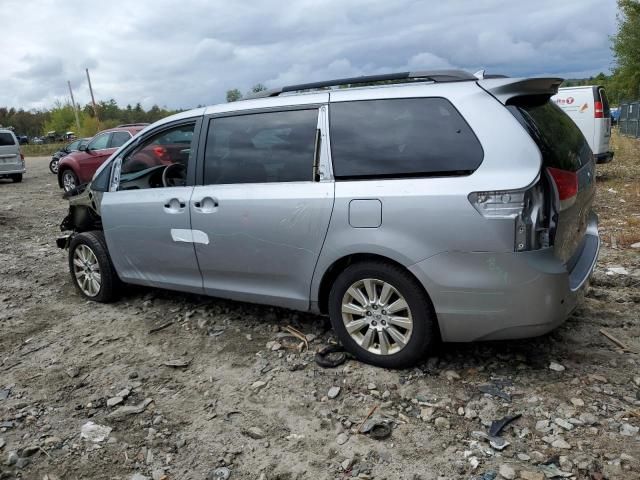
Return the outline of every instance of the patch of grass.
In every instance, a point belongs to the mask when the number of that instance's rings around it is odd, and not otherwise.
[[[33,144],[21,145],[21,149],[22,153],[26,156],[49,156],[62,148],[67,143],[52,143],[50,144],[40,144],[42,145]]]
[[[621,136],[615,129],[611,138],[611,147],[615,154],[613,159],[609,164],[597,165],[597,190],[594,208],[599,215],[601,239],[605,245],[615,248],[623,248],[629,245],[640,241],[640,139]]]

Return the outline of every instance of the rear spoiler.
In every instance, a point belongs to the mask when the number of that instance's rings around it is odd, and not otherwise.
[[[493,96],[503,104],[507,104],[510,99],[520,96],[539,95],[547,95],[549,98],[557,93],[559,85],[563,82],[563,78],[486,78],[477,81],[478,85]]]

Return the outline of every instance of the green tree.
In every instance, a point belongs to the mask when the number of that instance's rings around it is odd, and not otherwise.
[[[77,130],[75,123],[75,117],[73,109],[70,103],[65,103],[57,102],[50,113],[50,117],[44,126],[45,132],[54,131],[59,134],[64,133],[69,130],[73,131]]]
[[[229,102],[234,102],[242,99],[244,97],[243,96],[239,89],[235,88],[235,89],[228,90],[226,93],[226,101]]]
[[[251,89],[251,93],[259,93],[259,92],[267,90],[267,88],[264,84],[260,83],[256,83]]]
[[[612,49],[616,64],[612,81],[612,85],[622,98],[635,99],[640,98],[640,3],[636,0],[618,0],[618,20],[619,24],[617,34],[612,37]]]

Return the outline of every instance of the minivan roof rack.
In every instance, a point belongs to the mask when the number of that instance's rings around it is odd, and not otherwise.
[[[429,71],[403,72],[345,78],[300,84],[286,86],[262,91],[246,98],[250,99],[279,96],[282,93],[325,88],[330,87],[388,81],[399,81],[403,80],[412,81],[430,81],[438,83],[445,82],[453,82],[477,80],[475,76],[463,70],[435,70]]]

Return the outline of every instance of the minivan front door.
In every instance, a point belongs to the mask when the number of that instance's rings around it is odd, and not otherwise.
[[[129,283],[202,293],[202,278],[199,270],[191,237],[190,213],[188,205],[194,189],[196,136],[201,122],[192,119],[185,123],[175,124],[149,133],[117,159],[114,168],[114,191],[105,192],[100,205],[105,237],[114,267],[122,280]]]
[[[334,202],[334,184],[323,180],[313,170],[320,160],[322,122],[318,120],[319,107],[315,105],[292,109],[213,118],[209,122],[204,153],[203,185],[195,187],[191,203],[192,229],[204,240],[194,243],[206,293],[210,295],[300,309],[308,309],[311,279],[326,235]]]

